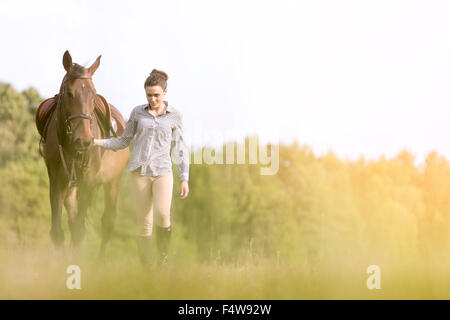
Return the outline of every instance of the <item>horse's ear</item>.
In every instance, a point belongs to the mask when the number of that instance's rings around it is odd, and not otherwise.
[[[72,58],[68,50],[65,51],[63,58],[63,65],[66,71],[69,72],[71,69],[73,65],[72,60]]]
[[[95,72],[96,71],[100,64],[101,54],[96,60],[88,69],[89,74],[92,76]]]

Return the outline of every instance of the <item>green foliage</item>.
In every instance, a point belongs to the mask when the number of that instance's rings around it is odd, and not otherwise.
[[[0,166],[5,166],[7,162],[14,161],[23,160],[24,158],[38,160],[38,155],[36,152],[39,139],[39,135],[36,130],[34,124],[34,114],[37,107],[42,100],[39,96],[35,89],[26,89],[23,93],[19,93],[9,84],[0,83]]]
[[[247,164],[191,164],[190,195],[186,200],[179,200],[179,184],[175,183],[172,212],[174,229],[173,251],[175,259],[188,263],[211,262],[220,265],[226,263],[244,264],[249,263],[298,263],[308,266],[344,263],[357,259],[362,264],[375,260],[387,262],[397,260],[415,262],[425,257],[438,259],[450,251],[450,170],[448,161],[433,151],[421,167],[414,166],[414,157],[409,151],[403,151],[391,159],[342,161],[331,152],[323,156],[315,156],[311,149],[296,142],[291,145],[281,145],[279,151],[280,167],[276,175],[260,175],[261,165]],[[2,182],[0,193],[0,240],[5,246],[50,245],[50,211],[47,174],[43,159],[38,155],[38,134],[34,124],[34,113],[42,99],[34,88],[18,92],[8,84],[0,83],[0,178]],[[112,257],[135,257],[134,239],[137,229],[128,173],[122,181],[115,231],[108,254]],[[85,246],[89,254],[94,254],[99,246],[101,234],[101,217],[103,210],[103,193],[97,190],[94,203],[89,213]],[[199,149],[193,153],[205,153],[208,149]],[[248,157],[248,140],[244,145]]]

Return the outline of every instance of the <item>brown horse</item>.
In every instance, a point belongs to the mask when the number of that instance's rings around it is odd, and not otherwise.
[[[92,146],[93,138],[100,139],[109,137],[111,133],[111,119],[117,123],[118,127],[117,134],[122,134],[125,124],[123,119],[119,112],[102,97],[97,95],[92,79],[93,75],[99,66],[101,55],[88,69],[73,63],[70,55],[67,50],[63,57],[63,66],[67,72],[62,82],[59,95],[55,95],[53,106],[54,111],[44,120],[39,116],[41,105],[36,116],[36,124],[42,136],[42,152],[47,168],[50,185],[50,198],[52,214],[50,235],[56,248],[61,249],[64,243],[64,234],[62,228],[62,207],[64,203],[68,215],[69,227],[71,234],[71,244],[74,249],[78,249],[85,233],[85,218],[92,199],[94,188],[100,184],[104,185],[105,204],[102,219],[102,241],[100,251],[100,257],[104,255],[106,246],[112,234],[116,212],[116,207],[121,177],[129,156],[129,148],[115,152]],[[45,125],[45,133],[40,129]],[[98,111],[103,108],[104,113]]]

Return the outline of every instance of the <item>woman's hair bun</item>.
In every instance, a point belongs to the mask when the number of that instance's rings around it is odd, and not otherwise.
[[[165,89],[167,88],[167,84],[168,76],[165,72],[155,69],[153,69],[149,76],[147,78],[145,82],[144,87],[145,88],[149,86],[153,86],[158,85]]]
[[[155,69],[154,68],[150,74],[150,76],[160,76],[165,80],[167,81],[168,80],[168,76],[165,72]]]

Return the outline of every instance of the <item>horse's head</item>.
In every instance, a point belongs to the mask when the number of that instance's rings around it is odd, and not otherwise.
[[[94,103],[96,96],[96,91],[91,78],[99,66],[101,56],[99,56],[93,64],[88,69],[73,62],[70,53],[66,51],[63,57],[63,65],[67,73],[64,78],[61,87],[60,97],[61,101],[61,115],[64,121],[69,139],[76,149],[81,150],[89,147],[93,138],[92,126],[94,119]]]

